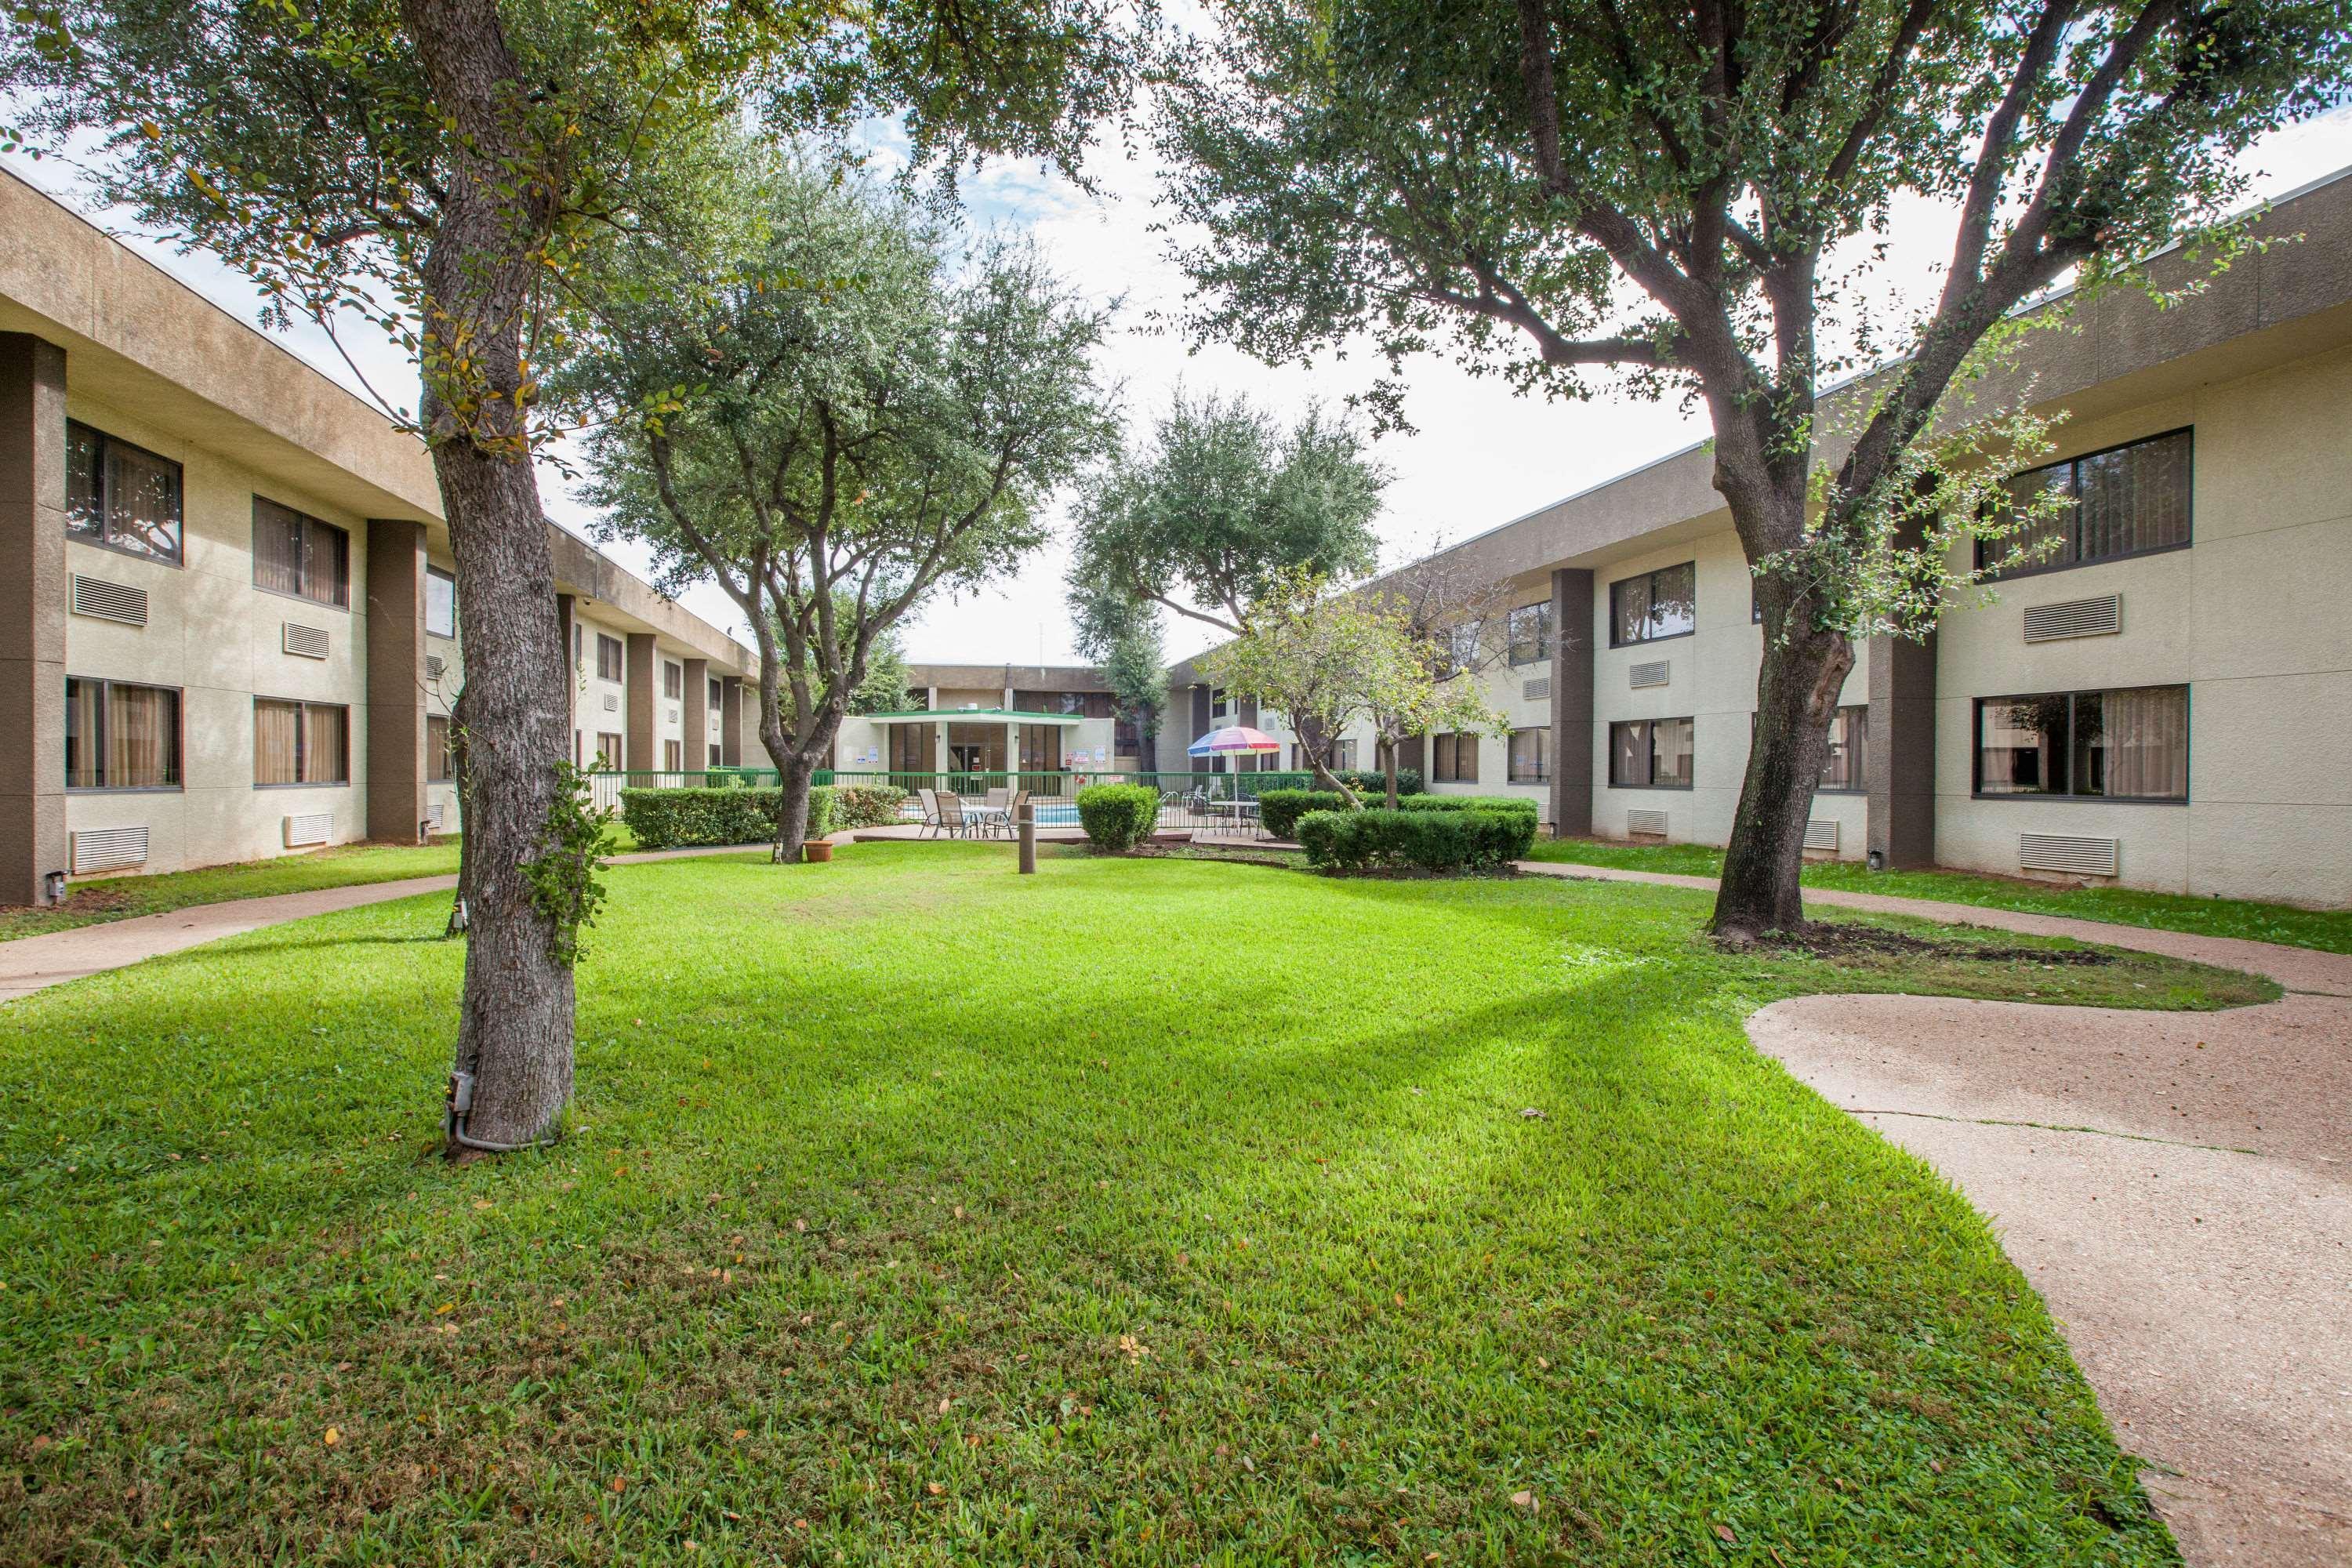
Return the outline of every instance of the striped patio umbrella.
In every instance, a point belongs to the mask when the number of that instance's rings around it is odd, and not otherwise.
[[[1195,741],[1187,749],[1188,755],[1194,757],[1278,753],[1282,744],[1257,729],[1242,725],[1229,725],[1213,731]],[[1235,802],[1240,800],[1240,785],[1237,772],[1232,787]]]

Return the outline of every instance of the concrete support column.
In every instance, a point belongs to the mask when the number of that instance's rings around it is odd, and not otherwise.
[[[1593,831],[1592,811],[1595,746],[1594,663],[1594,581],[1591,570],[1560,568],[1551,573],[1554,645],[1551,671],[1552,757],[1550,791],[1551,820],[1556,836],[1590,836]]]
[[[737,677],[722,677],[722,704],[719,734],[723,766],[741,767],[746,749],[742,741],[746,731],[743,680]]]
[[[709,766],[708,660],[704,658],[684,659],[683,744],[686,766],[690,771],[705,771]]]
[[[656,771],[662,766],[656,742],[656,713],[659,692],[655,635],[632,633],[625,635],[625,767],[632,771]]]
[[[1868,718],[1865,747],[1867,850],[1886,869],[1935,865],[1935,717],[1937,702],[1937,647],[1932,634],[1923,640],[1887,637],[1873,637],[1868,647]]]
[[[426,815],[426,748],[425,605],[427,559],[425,525],[409,520],[371,519],[366,529],[366,836],[373,840],[401,843],[415,842]]]
[[[0,333],[0,904],[43,904],[47,874],[69,869],[64,753],[68,571],[66,540],[66,355],[63,349],[28,333]]]

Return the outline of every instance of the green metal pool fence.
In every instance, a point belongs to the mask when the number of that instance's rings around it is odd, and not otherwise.
[[[1257,837],[1255,801],[1265,790],[1315,788],[1310,773],[1293,771],[1252,773],[1019,771],[867,771],[823,769],[814,773],[814,784],[845,787],[895,787],[908,796],[901,815],[908,821],[920,820],[918,793],[924,788],[983,801],[991,791],[1027,791],[1042,809],[1041,820],[1058,825],[1075,825],[1075,797],[1078,790],[1093,784],[1139,784],[1155,789],[1161,797],[1160,826],[1165,829],[1211,829]],[[773,787],[780,778],[773,768],[736,767],[698,771],[603,771],[590,775],[594,804],[617,809],[623,789]]]

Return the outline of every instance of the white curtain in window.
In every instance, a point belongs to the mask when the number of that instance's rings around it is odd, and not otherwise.
[[[2106,691],[2102,694],[2107,795],[2119,797],[2180,799],[2188,795],[2188,690],[2184,686]]]
[[[118,787],[161,787],[176,784],[176,695],[155,688],[117,686],[111,689],[108,704],[108,782]]]
[[[299,703],[257,698],[255,704],[255,783],[260,785],[299,783]]]
[[[348,710],[341,707],[309,705],[305,714],[305,783],[336,784],[348,782],[347,739]]]

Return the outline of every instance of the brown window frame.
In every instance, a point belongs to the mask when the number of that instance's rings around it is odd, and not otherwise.
[[[625,683],[625,643],[600,632],[596,634],[597,679],[617,683]],[[612,650],[609,665],[606,654],[608,648]]]
[[[1505,616],[1508,665],[1516,668],[1549,660],[1553,654],[1556,630],[1552,600],[1547,599],[1515,607]],[[1522,635],[1521,625],[1523,617],[1531,617],[1536,624],[1532,637]]]
[[[2066,514],[2067,554],[2006,571],[1998,570],[1998,560],[1987,558],[1989,550],[2011,550],[2019,543],[2015,538],[1995,541],[1976,540],[1972,552],[1975,565],[1990,580],[2005,582],[2191,548],[2195,542],[2195,462],[2194,426],[2177,427],[2096,448],[2018,473],[2009,482],[2012,488],[2041,476],[2066,470],[2070,477],[2071,502]],[[2081,556],[2081,466],[2112,455],[2154,445],[2177,438],[2185,441],[2182,506],[2186,536],[2178,542],[2089,556]]]
[[[183,464],[78,420],[67,420],[67,536],[80,542],[136,559],[184,568],[186,563],[185,483]],[[107,486],[108,457],[113,447],[134,454],[169,470],[173,485],[173,547],[169,553],[117,542]],[[89,515],[85,505],[78,504],[74,496],[74,448],[77,433],[93,442],[91,463],[96,510],[94,525],[83,520]]]
[[[2193,683],[2168,682],[2133,687],[2086,688],[2069,691],[2006,694],[1973,699],[1971,706],[1971,798],[1983,801],[2074,802],[2084,801],[2131,805],[2179,806],[2189,805],[2193,798]],[[2074,787],[2077,720],[2082,698],[2116,695],[2176,690],[2181,694],[2181,769],[2183,790],[2178,795],[2126,795],[2081,792]],[[1990,791],[1985,790],[1984,710],[1990,705],[2064,701],[2066,732],[2053,752],[2064,763],[2065,789]]]
[[[252,700],[257,723],[260,706],[264,702],[291,706],[297,710],[296,764],[297,779],[266,783],[256,777],[252,786],[257,789],[332,788],[351,786],[353,757],[354,734],[349,705],[255,693]],[[312,750],[310,740],[310,715],[314,710],[338,712],[342,720],[341,777],[331,779],[309,778]],[[254,762],[258,773],[257,753]]]
[[[67,717],[71,715],[75,685],[89,685],[97,688],[97,731],[92,740],[98,753],[97,771],[101,782],[91,784],[72,784],[69,760],[67,764],[65,790],[74,795],[172,793],[185,792],[185,713],[184,689],[163,687],[144,682],[115,681],[103,677],[66,677]],[[163,693],[171,699],[169,782],[148,784],[120,784],[104,781],[110,766],[107,753],[108,710],[114,689],[128,689]]]
[[[1649,719],[1612,721],[1608,731],[1609,788],[1688,791],[1696,787],[1696,716],[1668,716]],[[1658,783],[1654,781],[1659,753],[1656,742],[1656,725],[1675,723],[1691,726],[1690,781]],[[1638,727],[1644,732],[1643,750],[1647,780],[1636,781],[1621,778],[1618,772],[1619,731]]]
[[[352,542],[348,530],[256,492],[252,497],[252,583],[257,591],[322,607],[350,610]],[[290,589],[276,587],[262,582],[263,555],[260,538],[265,522],[265,508],[283,514],[282,521],[293,524],[296,543],[293,566],[299,586]],[[331,536],[332,576],[330,595],[323,597],[308,588],[317,575],[312,558],[322,536]]]
[[[1695,559],[1619,578],[1610,584],[1608,610],[1611,647],[1637,647],[1696,636],[1697,602],[1696,563]],[[1654,619],[1657,598],[1656,579],[1670,573],[1690,573],[1690,626],[1680,630],[1627,637],[1622,635],[1621,602],[1626,590],[1636,583],[1645,584],[1652,606],[1644,620]]]
[[[1507,748],[1507,783],[1514,784],[1541,784],[1549,783],[1550,730],[1549,726],[1517,727],[1510,731]],[[1523,772],[1518,752],[1521,742],[1524,737],[1533,737],[1536,753],[1532,769]]]
[[[1437,732],[1431,736],[1428,783],[1475,784],[1479,782],[1478,755],[1480,737],[1470,732]],[[1466,752],[1469,764],[1466,773],[1462,767],[1462,760]]]

